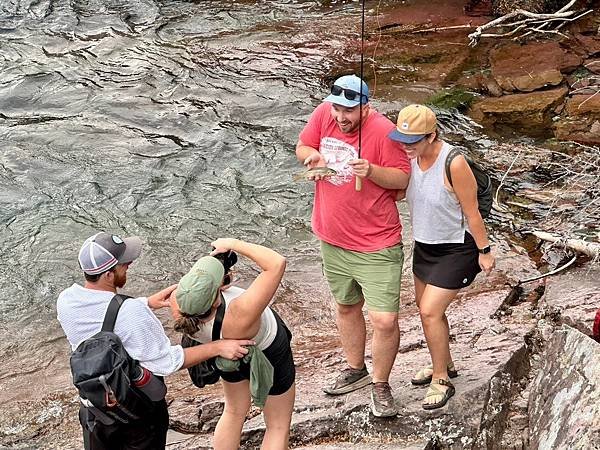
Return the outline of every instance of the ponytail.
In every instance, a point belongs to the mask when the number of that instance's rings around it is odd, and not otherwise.
[[[193,335],[199,330],[201,322],[199,315],[187,315],[181,312],[181,317],[175,320],[174,326],[174,330],[181,333],[189,335]]]

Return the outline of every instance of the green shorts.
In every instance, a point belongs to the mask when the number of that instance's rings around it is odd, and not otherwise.
[[[376,252],[358,252],[343,249],[321,241],[321,250],[323,262],[323,271],[336,302],[341,305],[353,305],[358,303],[364,298],[368,310],[378,312],[398,312],[401,283],[402,268],[404,259],[402,243]]]

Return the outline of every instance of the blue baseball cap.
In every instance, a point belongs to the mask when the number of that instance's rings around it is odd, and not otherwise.
[[[361,103],[359,100],[362,86],[362,104],[368,103],[369,90],[367,84],[355,75],[346,75],[337,79],[334,83],[331,89],[331,94],[323,100],[338,105],[351,108],[356,106]]]

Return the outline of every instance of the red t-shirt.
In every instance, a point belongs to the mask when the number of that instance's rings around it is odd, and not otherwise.
[[[358,157],[358,130],[351,134],[342,133],[331,114],[331,103],[325,102],[316,108],[300,135],[300,142],[318,150],[323,156],[328,167],[338,171],[335,176],[316,182],[315,195],[312,217],[312,229],[318,238],[328,243],[348,250],[364,252],[373,252],[396,245],[401,241],[401,224],[395,201],[397,191],[383,188],[364,177],[361,192],[356,191],[352,168],[346,163]],[[402,145],[388,138],[388,134],[395,126],[391,121],[378,112],[372,110],[362,127],[362,142],[361,157],[378,166],[399,168],[406,173],[410,173],[410,165],[405,151]]]

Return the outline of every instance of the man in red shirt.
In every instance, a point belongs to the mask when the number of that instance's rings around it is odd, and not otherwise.
[[[336,175],[324,177],[315,176],[315,197],[312,218],[313,233],[320,239],[324,273],[336,302],[337,325],[348,366],[324,391],[332,395],[344,394],[368,385],[372,382],[364,361],[366,330],[362,307],[366,302],[369,318],[373,327],[372,354],[373,365],[372,410],[375,416],[391,416],[397,413],[388,379],[399,347],[398,309],[403,258],[401,233],[402,227],[395,202],[397,191],[408,186],[410,165],[403,146],[387,138],[388,133],[396,127],[391,121],[371,107],[368,101],[369,92],[366,83],[353,74],[336,79],[328,97],[315,110],[300,135],[296,150],[297,159],[309,168],[326,166],[335,170]],[[355,191],[354,177],[362,178],[362,190]],[[359,133],[361,154],[358,159]]]

